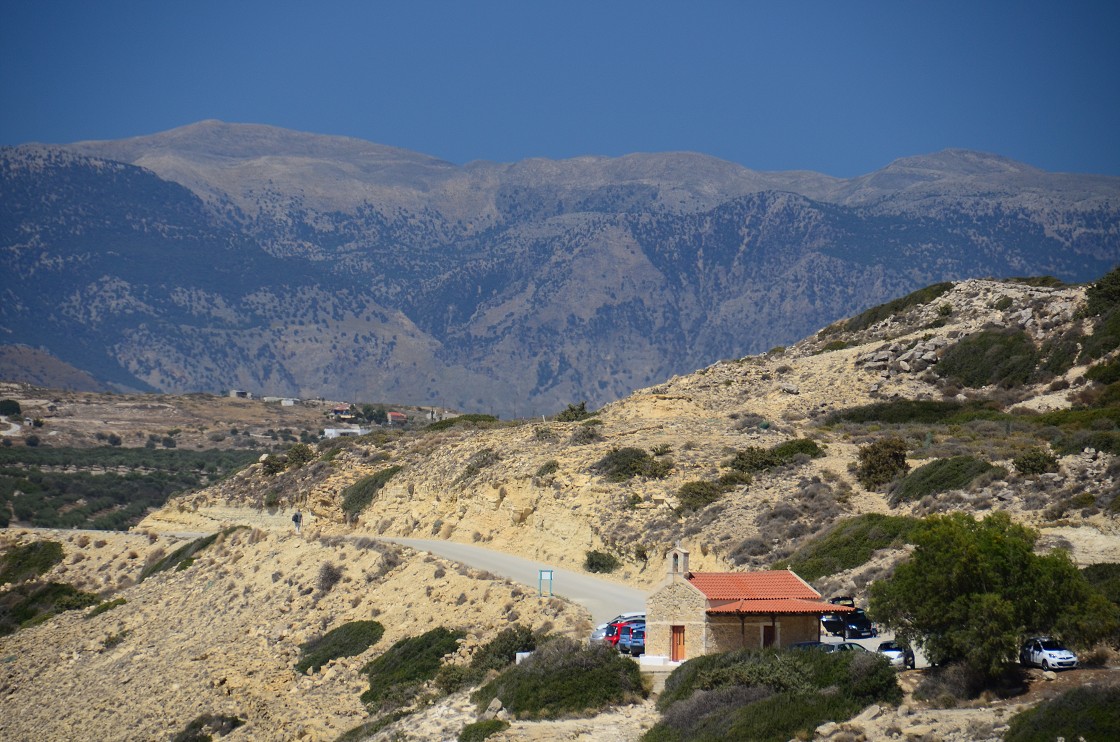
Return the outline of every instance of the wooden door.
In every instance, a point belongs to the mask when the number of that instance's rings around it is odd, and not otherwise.
[[[685,647],[685,626],[671,626],[671,661],[677,662],[682,661],[686,658]]]
[[[770,647],[774,645],[775,641],[775,626],[771,625],[763,625],[762,630],[762,647]]]

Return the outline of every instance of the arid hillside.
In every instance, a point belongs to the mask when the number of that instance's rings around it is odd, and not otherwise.
[[[229,714],[247,720],[226,739],[333,739],[373,717],[361,701],[364,665],[398,640],[441,625],[466,632],[452,661],[466,664],[482,644],[515,623],[581,638],[590,625],[585,610],[436,558],[374,543],[373,536],[433,538],[470,543],[580,571],[593,551],[616,559],[619,567],[603,577],[647,590],[662,579],[665,553],[677,542],[691,550],[693,570],[750,569],[788,562],[824,594],[850,593],[863,602],[869,582],[888,574],[908,548],[890,537],[860,561],[810,569],[806,557],[822,539],[859,516],[1002,511],[1042,532],[1041,547],[1065,547],[1079,565],[1120,561],[1120,443],[1112,391],[1120,376],[1115,359],[1120,335],[1079,286],[974,280],[932,287],[822,330],[794,346],[721,363],[644,389],[596,411],[574,403],[557,418],[505,422],[467,416],[410,432],[389,431],[312,446],[310,453],[274,454],[213,486],[175,498],[128,534],[54,533],[9,529],[1,549],[45,539],[61,542],[64,558],[44,576],[123,603],[94,617],[75,609],[0,639],[0,697],[5,698],[0,733],[9,738],[108,739],[171,736],[202,714]],[[999,707],[932,710],[908,697],[905,709],[867,722],[866,731],[934,724],[946,739],[990,738],[1023,699]],[[461,692],[431,695],[402,720],[353,739],[449,739],[480,714]],[[301,644],[349,621],[374,619],[386,629],[381,641],[308,677],[294,671]],[[595,739],[595,723],[520,722],[490,739]],[[657,719],[648,702],[606,715],[598,739],[636,739]],[[884,439],[901,440],[907,467],[881,484],[867,482],[866,450]],[[170,569],[140,580],[141,572],[191,536],[223,532],[184,569]],[[297,508],[308,515],[303,534],[294,535],[289,515]],[[902,674],[903,689],[913,690],[920,672]],[[67,697],[65,711],[35,699]]]

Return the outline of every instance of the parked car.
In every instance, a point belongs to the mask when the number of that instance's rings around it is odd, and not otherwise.
[[[831,652],[835,651],[836,645],[824,643],[819,641],[806,641],[794,643],[789,645],[789,649],[804,651],[816,651]]]
[[[864,638],[877,636],[877,632],[869,618],[862,609],[856,609],[853,611],[841,614],[844,624],[840,633],[845,639],[856,638]]]
[[[855,604],[854,599],[850,596],[836,596],[830,599],[828,603],[842,605],[854,608]]]
[[[624,624],[620,627],[617,645],[618,650],[624,654],[630,654],[633,634],[636,629],[645,629],[645,623],[632,622]]]
[[[882,641],[878,646],[877,652],[887,657],[893,667],[902,668],[914,669],[915,665],[915,657],[912,649],[908,646],[892,640]]]
[[[845,625],[843,614],[837,613],[827,613],[822,615],[820,619],[822,628],[826,633],[835,636],[842,636]]]
[[[611,624],[624,620],[638,618],[645,619],[645,612],[631,612],[621,614],[613,618],[608,622],[598,625],[592,632],[589,638],[591,644],[603,642],[607,631]]]
[[[852,642],[842,642],[835,645],[834,651],[841,652],[847,651],[868,652],[866,648],[859,644]]]
[[[644,624],[633,628],[631,632],[630,653],[631,657],[639,657],[645,653],[646,629]]]
[[[614,622],[608,627],[603,639],[603,642],[616,647],[621,636],[621,629],[629,624],[640,623],[644,624],[644,619],[640,619],[632,618]]]
[[[1034,665],[1046,670],[1073,669],[1078,667],[1078,657],[1060,642],[1050,637],[1036,637],[1025,642],[1020,651],[1020,663],[1025,666]]]

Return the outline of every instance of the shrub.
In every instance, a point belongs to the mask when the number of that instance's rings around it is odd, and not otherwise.
[[[511,667],[472,696],[472,700],[483,710],[495,696],[500,699],[504,708],[517,718],[529,719],[558,718],[569,715],[594,713],[609,706],[634,701],[644,696],[638,665],[628,658],[622,656],[611,647],[603,644],[587,645],[565,637],[559,637],[551,640],[520,664]]]
[[[816,442],[809,439],[794,439],[774,446],[768,449],[752,446],[738,452],[730,459],[724,462],[724,466],[738,471],[748,473],[764,471],[776,467],[794,463],[799,456],[807,456],[813,458],[823,456],[824,452]]]
[[[63,611],[80,609],[95,605],[99,602],[98,596],[81,591],[69,584],[54,582],[41,583],[33,582],[24,582],[0,595],[0,636],[12,633],[22,627],[42,622]]]
[[[500,460],[500,456],[494,449],[487,447],[476,452],[470,456],[462,473],[456,478],[455,482],[463,482],[477,475],[481,470],[495,463]]]
[[[226,536],[238,529],[248,529],[248,526],[233,526],[214,534],[194,540],[177,549],[166,557],[145,566],[141,573],[139,580],[143,581],[154,574],[172,569],[183,570],[189,567],[194,561],[194,556],[217,541],[221,537]]]
[[[327,562],[321,565],[318,576],[318,588],[320,592],[324,594],[330,591],[342,578],[342,571],[330,562]]]
[[[1104,687],[1084,686],[1075,688],[1013,716],[1003,739],[1007,742],[1040,742],[1062,738],[1095,740],[1120,739],[1120,686],[1113,685]]]
[[[964,455],[934,461],[920,467],[909,474],[896,486],[891,495],[892,503],[918,500],[925,496],[956,489],[963,489],[979,476],[990,473],[1005,476],[1007,471],[969,455]]]
[[[577,427],[572,433],[569,439],[569,444],[574,445],[585,445],[599,441],[604,438],[596,427],[586,423]]]
[[[595,573],[608,573],[613,571],[621,565],[617,558],[610,554],[604,552],[592,550],[587,552],[585,559],[584,570]]]
[[[909,465],[906,460],[907,445],[901,438],[889,437],[878,440],[859,449],[858,458],[857,479],[867,490],[883,486],[898,476],[909,471]]]
[[[991,385],[997,385],[1004,388],[1014,388],[1028,381],[1037,366],[1040,355],[1029,336],[1021,330],[984,330],[964,338],[948,348],[935,368],[938,375],[956,380],[964,386],[976,388]]]
[[[715,739],[786,740],[808,734],[825,720],[844,721],[871,703],[897,703],[903,698],[895,674],[883,657],[864,652],[834,653],[769,650],[745,650],[698,657],[683,664],[670,675],[657,705],[665,715],[643,740],[704,740]]]
[[[613,448],[605,456],[592,466],[593,470],[605,476],[611,482],[622,482],[637,476],[643,476],[651,478],[664,478],[672,470],[672,462],[657,459],[649,453],[641,449],[633,447]]]
[[[424,432],[432,432],[444,430],[459,426],[468,427],[492,427],[491,423],[496,423],[500,420],[495,416],[484,414],[471,413],[457,416],[432,423],[424,428]]]
[[[507,722],[499,719],[490,719],[467,724],[460,732],[457,738],[458,742],[481,742],[494,734],[505,730],[511,725]]]
[[[537,646],[537,639],[529,627],[521,624],[516,624],[502,630],[498,635],[477,649],[472,657],[470,665],[472,670],[500,670],[513,663],[518,652],[527,652],[535,650]]]
[[[361,696],[362,702],[374,707],[398,706],[408,702],[416,693],[422,684],[434,678],[439,670],[443,657],[455,650],[464,634],[460,631],[453,631],[439,626],[419,636],[401,639],[380,656],[368,663],[361,671],[369,677],[370,686]]]
[[[403,467],[395,465],[363,478],[342,491],[342,510],[349,517],[353,518],[360,514],[373,500],[376,495]]]
[[[677,494],[681,510],[686,512],[699,510],[716,501],[727,491],[727,487],[721,483],[698,480],[688,482],[680,487]]]
[[[593,414],[586,409],[586,401],[581,401],[578,405],[572,404],[568,404],[566,409],[557,414],[555,420],[561,422],[576,422],[586,419]]]
[[[212,735],[225,736],[245,723],[243,719],[228,715],[203,714],[197,717],[189,723],[185,729],[173,737],[171,742],[210,742]]]
[[[536,473],[536,477],[542,477],[554,473],[559,470],[559,461],[553,459],[546,462],[539,467]]]
[[[1086,314],[1090,316],[1099,316],[1120,306],[1120,267],[1118,267],[1103,276],[1086,290]]]
[[[315,459],[315,451],[309,446],[303,443],[297,443],[288,448],[285,454],[288,468],[298,468]]]
[[[383,635],[384,629],[380,623],[372,620],[346,622],[322,636],[311,640],[300,645],[300,657],[295,666],[296,671],[305,674],[318,671],[323,665],[333,659],[358,655],[378,642]]]
[[[18,416],[22,414],[22,408],[18,401],[10,399],[0,400],[0,415],[7,416]]]
[[[43,540],[15,546],[8,550],[0,560],[0,585],[7,583],[16,583],[41,576],[63,560],[63,548],[61,543],[47,540]]]
[[[894,400],[841,410],[831,413],[826,419],[826,424],[835,424],[843,422],[862,424],[871,423],[894,424],[904,424],[908,423],[929,424],[957,422],[959,418],[970,413],[985,411],[997,411],[998,407],[992,402],[983,400],[963,402],[951,400]]]
[[[1019,456],[1013,459],[1012,464],[1019,475],[1028,476],[1046,473],[1057,472],[1059,468],[1059,462],[1056,456],[1046,450],[1037,447],[1033,447],[1024,452]]]
[[[794,554],[773,566],[791,569],[804,579],[811,582],[827,576],[865,564],[877,550],[901,544],[920,521],[910,518],[868,513],[841,521],[799,548]]]

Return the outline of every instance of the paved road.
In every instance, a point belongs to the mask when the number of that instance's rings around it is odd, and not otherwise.
[[[621,613],[645,609],[646,592],[585,574],[555,568],[550,565],[478,546],[437,540],[380,537],[380,540],[400,544],[419,550],[427,551],[442,557],[513,580],[537,590],[540,570],[553,570],[552,593],[580,604],[590,611],[594,623],[599,624]],[[544,589],[547,595],[548,585],[544,582]]]

